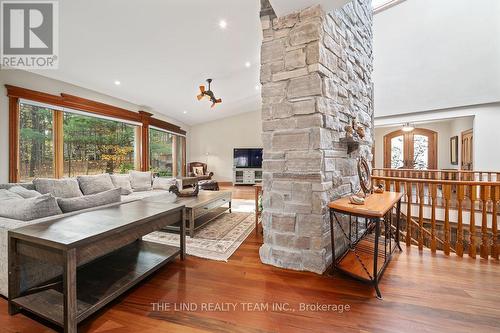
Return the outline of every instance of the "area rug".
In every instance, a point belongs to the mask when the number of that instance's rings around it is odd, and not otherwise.
[[[255,216],[252,209],[250,211],[250,204],[244,200],[233,200],[233,212],[224,214],[195,232],[194,237],[186,236],[186,250],[187,254],[202,258],[220,261],[227,261],[230,257],[250,234],[255,229]],[[157,231],[143,237],[144,240],[170,245],[178,246],[179,242],[179,234]]]

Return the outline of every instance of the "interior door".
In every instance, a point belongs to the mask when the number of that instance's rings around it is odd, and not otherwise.
[[[462,143],[461,154],[461,169],[464,170],[473,170],[473,130],[471,129],[466,131],[462,132],[461,139]]]
[[[384,136],[384,167],[396,169],[437,169],[437,133],[431,130],[421,128],[417,128],[410,132],[404,132],[400,130],[392,132]]]

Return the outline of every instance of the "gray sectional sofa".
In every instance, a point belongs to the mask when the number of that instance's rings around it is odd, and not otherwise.
[[[88,176],[62,180],[35,180],[31,183],[7,184],[0,184],[0,294],[7,297],[8,293],[8,231],[14,229],[25,226],[35,224],[102,208],[120,205],[154,196],[164,196],[165,202],[172,202],[176,200],[175,195],[168,192],[169,185],[177,184],[175,179],[163,179],[158,178],[152,179],[151,174],[136,172],[130,175],[127,181],[127,175],[116,176],[121,178],[111,182],[113,188],[106,189],[110,184],[106,179],[103,183],[104,175]],[[26,212],[29,214],[21,214],[19,206],[23,205],[26,200],[37,200],[36,198],[42,198],[37,201],[47,201],[58,202],[56,207],[49,207],[49,213],[45,204],[41,213],[44,217],[31,219],[33,217],[40,216],[40,212]],[[17,197],[18,193],[27,195],[21,199]],[[74,184],[79,184],[77,188],[81,193],[76,192]],[[13,218],[8,216],[15,216],[22,219]],[[36,199],[30,199],[34,194]],[[72,183],[67,187],[67,183]],[[130,182],[130,186],[126,185]]]

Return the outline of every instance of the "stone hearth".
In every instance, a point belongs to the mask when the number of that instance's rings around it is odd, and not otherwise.
[[[261,260],[265,263],[285,268],[323,273],[331,262],[329,219],[327,204],[330,200],[346,195],[359,188],[357,177],[357,159],[360,155],[372,160],[371,147],[373,139],[372,26],[371,0],[356,0],[342,8],[326,14],[319,5],[277,19],[268,0],[262,0],[261,20],[263,32],[261,55],[262,110],[264,151],[263,212],[264,243],[260,249]],[[365,127],[366,137],[357,150],[348,155],[346,145],[340,142],[345,136],[344,126],[350,123],[354,117]],[[344,245],[339,238],[337,251],[341,251]]]

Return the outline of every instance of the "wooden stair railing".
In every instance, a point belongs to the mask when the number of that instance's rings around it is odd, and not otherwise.
[[[414,227],[417,232],[416,241],[418,247],[421,251],[425,246],[425,240],[430,240],[430,249],[434,254],[438,249],[438,243],[442,248],[444,254],[449,256],[452,251],[458,256],[463,257],[465,250],[470,258],[476,258],[478,250],[481,258],[499,260],[498,237],[498,205],[500,201],[500,181],[469,181],[447,180],[424,178],[406,178],[381,176],[373,175],[375,183],[385,182],[385,190],[402,191],[406,192],[403,201],[406,205],[406,211],[404,215],[407,219],[406,232],[403,236],[408,247],[415,241],[412,237]],[[439,208],[444,210],[444,215],[442,239],[438,237],[436,232],[438,199],[443,201]],[[452,245],[452,233],[450,218],[451,204],[452,200],[457,205],[453,208],[457,211],[456,229],[453,234],[456,239]],[[424,227],[425,220],[424,207],[430,203],[430,231]],[[476,210],[481,216],[480,221],[481,225],[476,228]],[[412,209],[415,205],[418,209],[418,216],[412,216]],[[468,236],[466,241],[464,235],[464,228],[468,223]],[[491,226],[488,225],[488,215],[491,215]],[[464,209],[468,209],[469,214],[464,214]],[[463,247],[467,242],[467,248]],[[415,196],[412,191],[416,191]],[[469,220],[464,220],[467,216]]]
[[[434,230],[434,246],[432,246],[433,232],[432,226],[430,231],[425,228],[420,229],[423,234],[429,239],[431,240],[431,246],[429,247],[434,254],[437,248],[438,242],[444,249],[445,241],[436,236],[435,227]],[[402,220],[406,220],[406,226],[408,229],[408,222],[409,220],[414,227],[420,228],[419,222],[418,222],[413,219],[408,219],[405,213],[401,212]],[[413,245],[420,246],[419,241],[409,236]],[[404,239],[407,237],[408,233],[404,231],[401,231],[401,235],[400,239]],[[449,247],[451,252],[456,253],[456,251],[453,247]],[[421,247],[426,247],[424,242]]]

